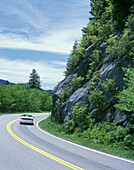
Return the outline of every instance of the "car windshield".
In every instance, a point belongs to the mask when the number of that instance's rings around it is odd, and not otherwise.
[[[24,116],[28,117],[32,117],[32,115],[24,114],[20,116],[23,116],[26,117]]]

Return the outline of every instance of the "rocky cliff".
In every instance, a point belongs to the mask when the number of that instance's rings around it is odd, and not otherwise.
[[[101,122],[104,121],[108,122],[112,122],[115,124],[122,124],[126,122],[127,120],[127,115],[126,113],[115,108],[114,106],[116,102],[116,99],[112,93],[109,93],[109,95],[106,95],[105,103],[103,107],[101,109],[101,114],[100,111],[97,107],[93,107],[91,101],[89,101],[90,91],[92,87],[92,83],[95,81],[93,77],[87,81],[79,88],[74,91],[72,89],[74,88],[70,85],[72,80],[76,75],[86,77],[84,76],[88,74],[88,70],[90,66],[89,59],[94,51],[98,45],[98,43],[94,43],[85,50],[83,60],[78,64],[76,63],[77,67],[73,70],[72,74],[69,75],[55,87],[52,93],[53,98],[53,102],[52,117],[54,117],[57,122],[65,122],[65,119],[71,119],[73,118],[72,113],[72,108],[76,103],[88,105],[89,109],[89,115],[93,118],[95,118],[97,122]],[[99,54],[101,57],[101,59],[96,68],[94,72],[95,75],[95,73],[99,73],[99,80],[96,85],[93,91],[97,91],[97,89],[102,89],[101,84],[103,82],[107,79],[114,79],[115,85],[115,89],[116,87],[119,91],[123,89],[123,86],[125,86],[125,84],[123,80],[124,74],[123,67],[127,67],[130,65],[131,61],[129,56],[125,55],[120,59],[116,57],[116,55],[111,54],[107,51],[108,43],[106,42],[101,42],[98,49],[99,49]],[[58,100],[60,100],[59,96],[63,93],[62,89],[67,88],[71,89],[71,95],[66,98],[66,100],[58,102]],[[113,37],[113,39],[118,37],[118,34]]]
[[[53,103],[52,113],[52,117],[58,122],[62,123],[66,121],[66,119],[73,119],[73,107],[77,104],[86,106],[88,109],[88,114],[98,122],[104,122],[102,121],[110,122],[116,124],[120,124],[124,125],[128,122],[129,118],[128,113],[115,108],[114,106],[117,102],[117,94],[121,92],[126,85],[123,78],[125,74],[124,69],[132,66],[132,64],[134,53],[133,45],[134,43],[134,16],[132,11],[134,10],[133,2],[129,3],[125,1],[118,1],[120,2],[114,1],[91,1],[91,11],[92,17],[89,23],[86,28],[83,28],[83,35],[82,39],[79,44],[75,43],[71,54],[67,64],[67,70],[65,73],[65,79],[60,82],[54,89],[52,93]]]

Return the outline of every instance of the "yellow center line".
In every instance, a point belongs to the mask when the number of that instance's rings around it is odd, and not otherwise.
[[[53,155],[46,152],[28,143],[17,136],[15,135],[11,129],[11,125],[15,122],[19,120],[20,119],[15,119],[17,120],[14,120],[9,123],[8,122],[7,129],[7,130],[11,136],[12,136],[17,140],[28,147],[41,154],[47,157],[60,163],[75,170],[85,170],[81,168],[68,162],[61,159],[55,156],[53,156]]]

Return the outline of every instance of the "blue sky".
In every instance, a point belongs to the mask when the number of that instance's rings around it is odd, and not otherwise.
[[[67,60],[72,49],[73,44],[75,40],[80,40],[82,35],[81,29],[86,26],[89,20],[90,2],[89,0],[0,0],[0,79],[7,80],[14,83],[24,83],[28,82],[29,76],[33,69],[35,69],[39,75],[42,82],[42,88],[47,89],[53,89],[64,77],[64,71],[66,70],[66,66]]]

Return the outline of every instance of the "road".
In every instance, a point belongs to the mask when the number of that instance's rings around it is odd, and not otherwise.
[[[20,125],[18,120],[19,116],[14,114],[12,115],[4,115],[0,116],[0,170],[67,170],[71,169],[80,170],[126,170],[134,170],[134,161],[129,160],[117,157],[84,147],[74,144],[65,141],[48,134],[40,130],[37,125],[40,120],[48,117],[48,114],[39,114],[35,114],[35,122],[34,126],[30,125]],[[38,117],[37,115],[42,115]]]

